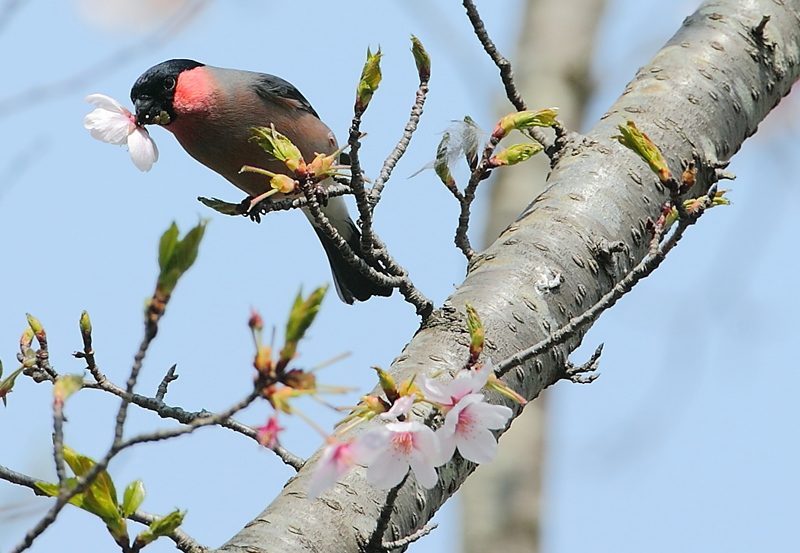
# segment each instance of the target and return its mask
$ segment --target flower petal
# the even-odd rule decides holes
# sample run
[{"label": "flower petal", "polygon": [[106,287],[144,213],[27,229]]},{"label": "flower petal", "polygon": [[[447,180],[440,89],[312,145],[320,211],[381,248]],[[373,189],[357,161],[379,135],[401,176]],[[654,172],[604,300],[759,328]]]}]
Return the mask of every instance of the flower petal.
[{"label": "flower petal", "polygon": [[429,489],[434,487],[438,481],[438,475],[433,465],[433,459],[428,457],[418,450],[414,450],[411,455],[410,464],[418,483],[425,488]]},{"label": "flower petal", "polygon": [[155,143],[150,136],[146,129],[137,126],[136,129],[129,135],[127,144],[131,158],[135,166],[141,171],[146,172],[150,170],[158,158],[158,150]]},{"label": "flower petal", "polygon": [[389,446],[391,432],[382,425],[361,435],[352,442],[351,449],[356,463],[367,466],[373,463],[376,458]]},{"label": "flower petal", "polygon": [[110,111],[103,108],[97,108],[85,116],[84,121],[84,127],[90,130],[92,137],[98,140],[116,145],[120,145],[125,144],[135,125],[128,116],[121,113]]},{"label": "flower petal", "polygon": [[317,497],[324,491],[330,488],[339,480],[354,466],[355,462],[351,449],[352,443],[343,443],[335,441],[326,446],[314,472],[311,479],[307,493],[308,499],[313,499]]},{"label": "flower petal", "polygon": [[484,402],[471,404],[470,410],[479,418],[481,425],[489,429],[497,429],[504,428],[508,420],[513,413],[509,407],[505,406],[491,404]]},{"label": "flower petal", "polygon": [[409,396],[403,396],[397,399],[388,411],[380,414],[380,419],[387,421],[396,421],[398,417],[407,415],[413,406],[415,399],[414,394]]},{"label": "flower petal", "polygon": [[485,463],[491,461],[497,456],[498,446],[497,441],[493,434],[486,428],[476,428],[466,436],[455,434],[454,436],[460,455],[470,461],[477,463]]},{"label": "flower petal", "polygon": [[433,460],[433,464],[437,467],[446,463],[453,457],[456,447],[455,431],[447,432],[440,428],[436,433],[439,443],[439,451]]},{"label": "flower petal", "polygon": [[122,114],[129,116],[130,112],[125,108],[116,100],[104,94],[94,93],[96,94],[91,94],[85,97],[85,101],[86,101],[100,108],[105,110]]},{"label": "flower petal", "polygon": [[399,453],[395,448],[391,447],[381,453],[367,469],[367,479],[370,484],[380,489],[389,489],[400,483],[407,473],[409,468],[408,457]]}]

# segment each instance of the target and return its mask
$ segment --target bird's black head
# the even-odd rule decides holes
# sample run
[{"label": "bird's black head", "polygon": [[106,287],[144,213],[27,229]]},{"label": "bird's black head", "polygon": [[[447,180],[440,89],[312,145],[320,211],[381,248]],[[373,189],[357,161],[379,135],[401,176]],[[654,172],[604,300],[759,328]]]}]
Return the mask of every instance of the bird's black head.
[{"label": "bird's black head", "polygon": [[157,124],[166,125],[177,116],[172,105],[179,75],[183,72],[205,65],[195,61],[186,59],[173,59],[161,63],[149,69],[137,79],[131,90],[131,99],[134,103],[137,120],[140,124]]}]

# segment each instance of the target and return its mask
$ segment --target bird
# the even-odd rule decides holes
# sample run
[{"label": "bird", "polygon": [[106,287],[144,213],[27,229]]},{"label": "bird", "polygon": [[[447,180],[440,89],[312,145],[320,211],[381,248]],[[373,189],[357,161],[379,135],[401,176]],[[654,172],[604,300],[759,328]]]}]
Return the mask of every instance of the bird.
[{"label": "bird", "polygon": [[[280,174],[288,174],[289,170],[283,162],[276,160],[250,139],[252,128],[273,126],[299,149],[305,160],[311,161],[317,153],[329,155],[338,151],[338,145],[335,136],[300,91],[286,80],[270,74],[209,66],[190,59],[172,59],[153,66],[138,78],[130,91],[138,125],[159,125],[170,131],[189,155],[252,197],[256,197],[271,189],[269,179],[262,175],[240,171],[243,166],[249,165]],[[325,234],[307,208],[303,208],[322,244],[330,264],[336,290],[341,300],[348,304],[366,300],[373,296],[391,296],[392,289],[367,278],[347,261],[332,240]],[[360,243],[360,231],[350,217],[344,198],[331,196],[321,210],[358,257],[365,258]],[[378,262],[371,262],[373,268],[382,269]]]}]

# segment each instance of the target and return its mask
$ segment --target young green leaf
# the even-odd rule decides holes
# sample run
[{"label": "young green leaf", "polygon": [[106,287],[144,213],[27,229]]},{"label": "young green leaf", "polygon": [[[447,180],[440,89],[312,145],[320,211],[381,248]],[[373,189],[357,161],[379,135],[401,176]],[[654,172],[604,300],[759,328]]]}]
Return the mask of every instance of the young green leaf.
[{"label": "young green leaf", "polygon": [[540,143],[526,143],[518,144],[502,150],[490,159],[490,163],[496,167],[507,165],[509,166],[526,161],[534,155],[543,150],[543,147]]},{"label": "young green leaf", "polygon": [[380,62],[382,56],[380,46],[374,55],[368,47],[367,53],[367,60],[362,70],[362,74],[357,89],[356,109],[360,112],[365,111],[373,95],[377,90],[382,78]]},{"label": "young green leaf", "polygon": [[197,199],[204,205],[224,215],[235,216],[242,215],[242,203],[231,203],[215,198],[198,197]]},{"label": "young green leaf", "polygon": [[58,377],[54,385],[53,391],[54,393],[55,401],[62,404],[68,397],[83,387],[83,377],[79,375],[75,375],[67,373]]},{"label": "young green leaf", "polygon": [[421,81],[428,81],[430,77],[431,60],[428,54],[417,37],[413,35],[411,37],[412,44],[411,49],[415,62],[419,76]]},{"label": "young green leaf", "polygon": [[504,137],[513,130],[523,130],[535,127],[551,127],[559,125],[556,119],[558,108],[550,108],[536,111],[529,110],[517,112],[509,114],[502,118],[493,131],[493,135],[496,139],[500,139]]},{"label": "young green leaf", "polygon": [[317,314],[327,289],[327,286],[316,289],[304,302],[302,295],[302,291],[298,292],[296,299],[289,316],[286,329],[285,345],[280,354],[281,359],[286,362],[292,359],[295,355],[298,342],[302,339],[306,331],[313,321]]},{"label": "young green leaf", "polygon": [[265,127],[255,127],[251,129],[252,136],[250,140],[254,141],[266,152],[279,161],[281,161],[293,172],[305,167],[305,163],[302,155],[299,149],[285,136],[276,130],[274,124],[271,124],[269,128]]},{"label": "young green leaf", "polygon": [[628,125],[617,125],[621,134],[612,136],[616,140],[639,155],[650,167],[653,172],[657,175],[662,182],[668,181],[672,176],[666,161],[653,141],[643,132],[637,127],[633,121],[626,119]]},{"label": "young green leaf", "polygon": [[135,541],[136,545],[140,548],[145,546],[154,541],[158,538],[169,534],[175,530],[181,525],[186,512],[180,512],[178,509],[165,516],[158,519],[151,523],[149,529],[142,532],[137,537]]},{"label": "young green leaf", "polygon": [[[12,390],[16,379],[19,374],[23,371],[24,367],[20,367],[4,380],[0,380],[0,397],[5,407],[7,404],[7,396]],[[0,376],[2,376],[2,364],[0,361]]]},{"label": "young green leaf", "polygon": [[484,337],[485,337],[483,325],[477,312],[473,306],[467,302],[466,305],[467,323],[470,336],[470,356],[471,364],[475,363],[482,352],[484,345]]},{"label": "young green leaf", "polygon": [[158,288],[166,298],[170,296],[182,275],[190,268],[196,259],[199,246],[205,230],[206,221],[202,221],[188,232],[182,240],[178,240],[178,230],[175,222],[162,236],[159,249],[159,260],[160,272],[157,284]]},{"label": "young green leaf", "polygon": [[122,516],[127,518],[138,509],[145,498],[146,493],[145,488],[141,479],[137,479],[136,481],[130,483],[125,489],[122,507]]}]

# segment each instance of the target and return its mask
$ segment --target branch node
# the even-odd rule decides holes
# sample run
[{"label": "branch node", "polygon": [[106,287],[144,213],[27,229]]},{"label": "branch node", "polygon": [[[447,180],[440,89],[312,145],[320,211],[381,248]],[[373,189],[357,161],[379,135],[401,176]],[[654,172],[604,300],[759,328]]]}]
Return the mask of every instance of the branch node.
[{"label": "branch node", "polygon": [[[596,349],[588,361],[580,365],[575,365],[567,359],[564,369],[564,378],[578,384],[587,384],[591,383],[599,377],[599,374],[595,372],[599,364],[599,360],[603,350],[604,344],[601,343]],[[587,375],[587,373],[592,373]]]}]

